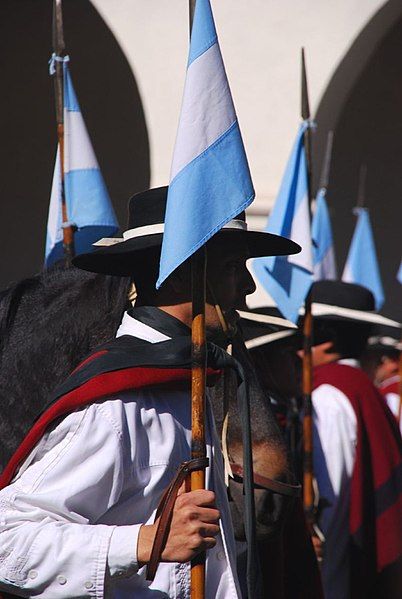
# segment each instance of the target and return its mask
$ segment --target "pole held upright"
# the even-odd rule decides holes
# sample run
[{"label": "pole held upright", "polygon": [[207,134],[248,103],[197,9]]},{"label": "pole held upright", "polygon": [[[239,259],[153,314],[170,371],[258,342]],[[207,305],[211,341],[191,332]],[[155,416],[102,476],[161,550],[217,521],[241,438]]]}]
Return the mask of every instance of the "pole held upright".
[{"label": "pole held upright", "polygon": [[63,62],[57,59],[65,57],[65,47],[63,27],[62,6],[62,0],[53,0],[53,24],[52,29],[53,51],[56,58],[54,66],[55,66],[54,81],[57,130],[58,143],[60,160],[61,186],[61,202],[63,230],[63,246],[66,263],[70,263],[74,255],[74,226],[69,222],[65,194],[65,183],[64,160],[65,153],[64,140],[64,71]]},{"label": "pole held upright", "polygon": [[[206,380],[206,363],[207,359],[206,346],[205,304],[206,300],[206,270],[207,256],[205,244],[191,257],[192,299],[192,360],[191,393],[192,430],[191,459],[206,457],[205,423],[206,417],[205,402]],[[205,553],[201,553],[191,564],[191,599],[205,599]],[[205,470],[200,470],[191,473],[191,491],[205,489]],[[189,0],[190,38],[195,10],[196,0]]]},{"label": "pole held upright", "polygon": [[[313,432],[312,409],[312,391],[313,387],[312,370],[312,342],[313,322],[310,291],[305,300],[305,313],[303,329],[303,375],[302,379],[304,416],[303,417],[303,503],[306,516],[311,528],[314,523],[314,508],[315,504],[313,464]],[[304,120],[310,120],[310,111],[304,48],[302,48],[301,57],[301,115]],[[304,135],[307,169],[308,189],[309,207],[311,216],[312,188],[311,127],[307,127]]]}]

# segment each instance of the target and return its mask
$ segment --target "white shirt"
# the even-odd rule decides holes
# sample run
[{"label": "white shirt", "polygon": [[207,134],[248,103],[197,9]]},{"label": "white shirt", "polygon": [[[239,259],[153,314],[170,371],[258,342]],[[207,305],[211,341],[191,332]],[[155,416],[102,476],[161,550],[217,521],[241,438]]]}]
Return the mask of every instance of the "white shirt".
[{"label": "white shirt", "polygon": [[[322,384],[312,393],[314,429],[314,471],[318,486],[320,498],[329,503],[321,512],[320,526],[325,537],[324,558],[321,572],[323,583],[325,599],[349,599],[349,572],[350,568],[348,547],[349,539],[349,525],[350,485],[354,464],[357,439],[357,422],[354,410],[347,396],[337,388],[328,384]],[[357,361],[341,360],[340,363],[357,366]]]},{"label": "white shirt", "polygon": [[[188,391],[149,388],[121,393],[116,397],[94,403],[67,416],[44,436],[20,470],[12,483],[0,492],[0,590],[12,592],[17,587],[19,596],[52,599],[86,597],[124,599],[159,599],[166,597],[185,599],[190,597],[189,564],[160,563],[153,584],[145,582],[145,567],[138,569],[136,550],[140,525],[153,523],[157,505],[163,492],[173,477],[180,463],[190,458],[191,425],[190,400]],[[222,460],[211,410],[208,402],[207,415],[207,453],[211,464],[206,473],[206,487],[215,491],[221,516],[221,531],[215,547],[207,552],[206,569],[207,598],[230,599],[239,597],[234,540],[223,476]],[[125,314],[118,334],[130,334],[153,342],[166,339],[165,335]]]}]

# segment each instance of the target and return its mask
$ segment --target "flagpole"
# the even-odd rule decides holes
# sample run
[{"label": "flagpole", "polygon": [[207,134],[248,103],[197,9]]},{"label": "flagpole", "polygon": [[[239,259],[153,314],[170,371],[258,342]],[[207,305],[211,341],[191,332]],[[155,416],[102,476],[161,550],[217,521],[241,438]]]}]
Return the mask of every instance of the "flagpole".
[{"label": "flagpole", "polygon": [[[314,522],[314,497],[313,464],[313,432],[312,409],[312,391],[313,387],[312,366],[312,339],[313,325],[311,292],[309,292],[305,301],[305,312],[303,328],[303,374],[302,378],[303,396],[303,502],[307,521],[312,529]],[[302,47],[301,56],[301,115],[304,121],[310,119],[310,111],[304,49]],[[307,169],[308,195],[310,214],[311,219],[312,186],[311,133],[311,127],[307,127],[304,135]]]},{"label": "flagpole", "polygon": [[53,39],[53,49],[56,59],[54,62],[55,71],[54,76],[55,99],[56,111],[57,131],[60,162],[61,184],[61,199],[64,255],[68,264],[74,256],[74,229],[68,218],[65,194],[64,159],[64,73],[63,62],[57,59],[58,57],[63,58],[65,55],[65,47],[63,30],[62,7],[62,0],[53,0],[53,25],[52,29]]},{"label": "flagpole", "polygon": [[[205,313],[206,291],[206,267],[207,257],[205,244],[191,257],[192,308],[192,365],[191,388],[192,435],[191,448],[191,459],[206,457],[205,426],[206,356],[206,334]],[[191,564],[191,599],[205,599],[205,553],[201,553]],[[191,491],[205,489],[205,469],[191,472]],[[193,22],[196,0],[189,0],[190,37]]]}]

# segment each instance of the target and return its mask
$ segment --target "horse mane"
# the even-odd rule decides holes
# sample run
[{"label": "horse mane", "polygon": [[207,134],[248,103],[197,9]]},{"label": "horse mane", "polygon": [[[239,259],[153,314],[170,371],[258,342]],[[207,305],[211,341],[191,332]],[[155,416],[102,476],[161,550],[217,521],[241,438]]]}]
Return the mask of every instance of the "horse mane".
[{"label": "horse mane", "polygon": [[50,268],[17,283],[0,293],[0,403],[1,407],[0,430],[0,464],[4,464],[9,458],[37,415],[44,406],[49,395],[96,346],[114,337],[127,303],[128,279],[88,273],[72,267],[67,267],[62,263],[57,263]]}]

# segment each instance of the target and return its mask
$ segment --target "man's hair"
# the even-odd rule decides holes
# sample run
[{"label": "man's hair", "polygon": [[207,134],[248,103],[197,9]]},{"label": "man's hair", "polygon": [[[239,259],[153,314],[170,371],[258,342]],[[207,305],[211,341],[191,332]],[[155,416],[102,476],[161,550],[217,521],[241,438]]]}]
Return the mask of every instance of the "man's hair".
[{"label": "man's hair", "polygon": [[332,351],[340,354],[342,358],[350,358],[359,359],[366,347],[372,328],[372,324],[343,320],[335,320],[317,319],[314,321],[313,342],[315,346],[330,341],[333,343]]},{"label": "man's hair", "polygon": [[365,371],[372,371],[378,368],[382,363],[384,358],[388,358],[393,361],[397,362],[399,359],[400,351],[396,348],[392,347],[388,347],[381,345],[368,345],[363,353],[361,358],[361,362],[362,366]]}]

